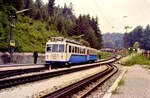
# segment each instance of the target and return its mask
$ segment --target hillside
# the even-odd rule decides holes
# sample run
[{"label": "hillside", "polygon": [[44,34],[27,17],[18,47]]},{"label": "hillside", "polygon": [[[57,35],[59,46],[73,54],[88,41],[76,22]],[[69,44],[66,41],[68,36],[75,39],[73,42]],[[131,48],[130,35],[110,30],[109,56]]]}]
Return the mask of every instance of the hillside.
[{"label": "hillside", "polygon": [[136,46],[136,43],[138,43],[138,47],[145,50],[150,50],[150,25],[148,24],[145,28],[141,26],[138,26],[134,28],[131,32],[127,33],[126,32],[124,38],[125,46],[124,44],[125,48],[134,47]]},{"label": "hillside", "polygon": [[103,34],[104,45],[105,47],[114,48],[119,48],[123,47],[124,39],[123,41],[124,34],[116,33],[105,33],[107,34]]},{"label": "hillside", "polygon": [[[81,41],[84,45],[99,49],[102,47],[102,37],[101,32],[98,25],[98,18],[96,17],[92,17],[89,15],[79,15],[79,17],[76,17],[73,12],[73,5],[71,2],[68,6],[65,3],[63,7],[57,6],[55,6],[55,0],[49,0],[48,4],[44,4],[41,0],[11,0],[0,0],[0,11],[0,51],[4,52],[9,50],[9,45],[10,37],[9,39],[10,25],[10,16],[13,15],[15,28],[13,28],[13,38],[16,42],[15,51],[20,52],[27,52],[34,51],[35,49],[39,51],[40,52],[44,52],[45,43],[52,37],[58,36],[62,36],[66,38],[74,39],[80,39]],[[24,9],[29,9],[29,11],[24,13],[16,14],[16,12],[21,10]]]}]

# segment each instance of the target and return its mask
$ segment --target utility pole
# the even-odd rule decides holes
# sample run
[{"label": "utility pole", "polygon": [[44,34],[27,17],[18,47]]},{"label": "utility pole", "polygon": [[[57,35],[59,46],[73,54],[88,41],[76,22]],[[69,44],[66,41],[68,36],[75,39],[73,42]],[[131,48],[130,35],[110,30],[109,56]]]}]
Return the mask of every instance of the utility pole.
[{"label": "utility pole", "polygon": [[10,30],[10,43],[9,44],[10,48],[9,46],[10,50],[9,53],[10,51],[10,62],[13,62],[13,55],[14,49],[12,44],[11,46],[11,42],[13,39],[13,29],[15,26],[13,24],[13,17],[15,16],[11,15],[11,19]]},{"label": "utility pole", "polygon": [[124,29],[126,30],[126,34],[129,28],[130,30],[130,27],[129,26],[125,26]]},{"label": "utility pole", "polygon": [[[129,31],[127,30],[132,28],[132,26],[128,26],[127,23],[124,27],[126,33]],[[127,19],[128,16],[123,16],[124,19]]]},{"label": "utility pole", "polygon": [[[10,51],[9,49],[10,57],[10,62],[13,62],[13,55],[14,51],[15,41],[13,39],[13,29],[15,26],[13,23],[13,18],[16,16],[13,14],[12,13],[11,18],[10,31],[10,38],[9,47]],[[25,10],[18,11],[14,14],[18,14],[29,10],[30,9],[23,9]]]}]

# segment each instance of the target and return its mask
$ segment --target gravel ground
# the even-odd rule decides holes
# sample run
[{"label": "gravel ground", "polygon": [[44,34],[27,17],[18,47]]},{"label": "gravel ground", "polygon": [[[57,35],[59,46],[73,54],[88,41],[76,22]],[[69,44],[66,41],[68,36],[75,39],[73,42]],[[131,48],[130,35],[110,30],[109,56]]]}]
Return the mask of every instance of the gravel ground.
[{"label": "gravel ground", "polygon": [[125,75],[123,79],[124,81],[124,85],[120,86],[118,90],[117,94],[114,94],[110,97],[113,98],[150,98],[150,72],[149,70],[144,68],[146,66],[140,65],[133,65],[135,66],[128,67],[128,71]]},{"label": "gravel ground", "polygon": [[[103,85],[99,87],[89,95],[88,94],[87,98],[102,98],[104,96],[105,92],[107,92],[108,89],[112,86],[115,81],[119,76],[122,71],[123,71],[121,67],[120,69],[120,66],[118,64],[114,64],[117,65],[119,69],[117,73],[112,76],[114,77],[112,77],[103,84]],[[81,94],[87,90],[84,90],[79,92],[78,93],[73,95],[72,98],[76,98],[81,95],[83,95]],[[84,89],[87,89],[89,88],[93,85],[90,84],[89,86]],[[95,83],[94,81],[94,83],[93,86]]]},{"label": "gravel ground", "polygon": [[102,98],[104,96],[105,92],[107,92],[108,89],[112,86],[115,81],[119,76],[122,71],[122,70],[118,64],[114,64],[117,65],[119,69],[117,73],[114,75],[101,86],[96,89],[98,90],[95,90],[95,91],[91,93],[92,94],[86,97],[88,98]]},{"label": "gravel ground", "polygon": [[98,67],[82,71],[72,73],[60,76],[55,77],[53,78],[42,80],[36,82],[30,83],[26,83],[26,84],[14,87],[5,89],[2,89],[0,92],[0,98],[27,98],[36,97],[43,94],[47,92],[54,91],[55,91],[55,90],[70,84],[80,80],[86,77],[90,76],[103,70],[106,69],[106,66],[100,66],[102,67]]}]

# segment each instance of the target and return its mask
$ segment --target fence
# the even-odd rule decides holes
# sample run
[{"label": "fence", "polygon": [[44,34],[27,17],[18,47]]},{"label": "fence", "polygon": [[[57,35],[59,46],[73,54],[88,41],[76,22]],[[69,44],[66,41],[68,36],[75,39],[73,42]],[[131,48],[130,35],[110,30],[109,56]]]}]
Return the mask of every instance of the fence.
[{"label": "fence", "polygon": [[144,50],[142,53],[142,55],[147,57],[150,58],[150,50]]},{"label": "fence", "polygon": [[[34,59],[33,57],[33,53],[14,53],[13,58],[13,62],[11,63],[18,64],[33,63]],[[0,53],[0,64],[9,64],[10,62],[10,56],[8,52],[2,53],[1,51]],[[45,63],[45,54],[43,53],[39,53],[38,62],[36,63]]]}]

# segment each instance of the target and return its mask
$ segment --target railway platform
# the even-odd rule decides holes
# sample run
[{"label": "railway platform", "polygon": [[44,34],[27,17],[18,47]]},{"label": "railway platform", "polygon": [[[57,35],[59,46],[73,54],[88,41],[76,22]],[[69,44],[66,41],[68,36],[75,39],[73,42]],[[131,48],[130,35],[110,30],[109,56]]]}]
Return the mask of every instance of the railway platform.
[{"label": "railway platform", "polygon": [[128,70],[122,79],[123,79],[124,83],[124,84],[118,87],[117,90],[116,94],[112,94],[112,96],[107,98],[150,98],[150,70],[145,68],[144,69],[145,65],[135,65],[127,68]]},{"label": "railway platform", "polygon": [[43,64],[7,64],[3,65],[5,64],[0,64],[0,72],[3,71],[17,70],[20,69],[27,69],[34,68],[45,67],[45,65]]}]

